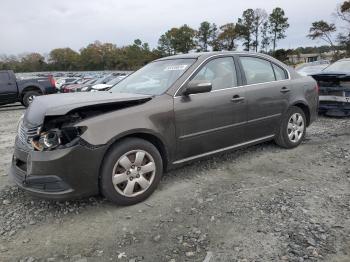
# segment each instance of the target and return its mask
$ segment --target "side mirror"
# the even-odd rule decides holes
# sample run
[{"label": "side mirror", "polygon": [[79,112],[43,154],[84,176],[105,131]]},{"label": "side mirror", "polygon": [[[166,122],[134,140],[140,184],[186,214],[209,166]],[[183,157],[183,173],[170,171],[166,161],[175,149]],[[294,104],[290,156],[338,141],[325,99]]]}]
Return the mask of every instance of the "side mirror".
[{"label": "side mirror", "polygon": [[201,81],[203,80],[198,81],[194,80],[195,81],[190,81],[187,85],[186,89],[183,91],[183,95],[186,95],[202,93],[210,92],[212,89],[212,85],[210,82],[206,81]]}]

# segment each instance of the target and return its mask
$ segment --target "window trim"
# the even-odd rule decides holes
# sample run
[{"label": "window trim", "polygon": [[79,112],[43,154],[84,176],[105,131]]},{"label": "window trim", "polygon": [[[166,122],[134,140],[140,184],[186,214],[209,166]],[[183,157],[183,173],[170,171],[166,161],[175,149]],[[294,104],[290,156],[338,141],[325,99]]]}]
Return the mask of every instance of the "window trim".
[{"label": "window trim", "polygon": [[218,54],[209,57],[202,61],[197,67],[188,77],[180,86],[176,91],[173,97],[175,98],[178,97],[182,97],[181,91],[185,85],[189,83],[198,72],[207,64],[211,61],[215,59],[222,58],[232,58],[235,67],[236,73],[237,82],[237,86],[235,86],[228,88],[219,89],[213,90],[208,93],[234,88],[238,88],[242,86],[243,86],[243,80],[241,76],[240,68],[235,58],[235,54]]},{"label": "window trim", "polygon": [[[291,76],[289,71],[282,66],[274,62],[267,58],[257,55],[250,55],[244,54],[240,54],[236,56],[240,67],[240,72],[242,75],[242,80],[244,80],[242,84],[242,86],[246,87],[249,86],[261,85],[263,84],[279,82],[292,80],[291,79]],[[250,57],[264,60],[270,63],[273,71],[275,75],[275,73],[272,64],[274,64],[278,66],[283,69],[286,74],[286,77],[288,78],[281,80],[276,80],[276,76],[274,81],[263,82],[259,83],[249,84],[247,82],[246,77],[243,66],[241,62],[241,57]]]},{"label": "window trim", "polygon": [[194,73],[189,79],[187,83],[191,81],[200,73],[202,69],[208,65],[210,63],[215,60],[219,59],[223,59],[230,58],[232,61],[234,69],[234,72],[232,72],[233,76],[235,73],[236,77],[236,84],[237,85],[226,88],[214,89],[210,90],[213,91],[215,91],[227,89],[237,87],[239,86],[239,82],[238,75],[237,66],[236,66],[234,58],[231,56],[222,56],[224,57],[219,57],[212,59],[211,59],[201,66],[201,68]]},{"label": "window trim", "polygon": [[[275,63],[271,62],[270,62],[272,66],[272,68],[274,72],[275,76],[275,80],[278,81],[284,80],[288,79],[288,74],[287,74],[285,69]],[[275,67],[277,67],[281,69],[284,73],[285,78],[280,80],[277,80],[276,72]]]}]

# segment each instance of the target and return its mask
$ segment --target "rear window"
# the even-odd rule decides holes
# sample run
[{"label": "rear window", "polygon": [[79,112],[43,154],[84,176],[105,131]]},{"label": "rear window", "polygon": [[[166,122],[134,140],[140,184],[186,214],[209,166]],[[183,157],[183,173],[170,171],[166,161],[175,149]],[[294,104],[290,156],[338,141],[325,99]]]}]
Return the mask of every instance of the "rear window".
[{"label": "rear window", "polygon": [[277,64],[271,64],[273,65],[274,73],[275,71],[276,80],[283,80],[288,78],[287,75],[287,74],[284,69],[279,66],[275,65]]},{"label": "rear window", "polygon": [[5,82],[9,80],[9,74],[6,72],[0,72],[0,80],[1,82]]}]

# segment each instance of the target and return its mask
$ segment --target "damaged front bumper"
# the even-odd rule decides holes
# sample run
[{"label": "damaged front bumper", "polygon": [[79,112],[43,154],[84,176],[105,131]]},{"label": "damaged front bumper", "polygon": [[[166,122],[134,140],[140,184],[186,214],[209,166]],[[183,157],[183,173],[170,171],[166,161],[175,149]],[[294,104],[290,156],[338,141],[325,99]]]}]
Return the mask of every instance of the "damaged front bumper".
[{"label": "damaged front bumper", "polygon": [[84,197],[99,194],[98,182],[99,170],[105,148],[105,146],[90,148],[87,145],[81,144],[68,148],[42,152],[31,150],[16,137],[15,147],[10,171],[10,175],[16,183],[16,184],[30,193],[44,198],[61,200]]}]

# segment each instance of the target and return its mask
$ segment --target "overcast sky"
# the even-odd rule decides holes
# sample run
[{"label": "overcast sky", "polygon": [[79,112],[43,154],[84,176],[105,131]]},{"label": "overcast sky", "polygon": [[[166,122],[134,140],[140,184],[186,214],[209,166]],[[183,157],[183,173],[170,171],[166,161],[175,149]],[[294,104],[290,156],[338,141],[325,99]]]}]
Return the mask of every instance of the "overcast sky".
[{"label": "overcast sky", "polygon": [[26,52],[34,52],[48,53],[52,48],[65,47],[70,47],[77,50],[96,40],[115,43],[120,46],[132,43],[134,39],[139,38],[143,41],[149,43],[152,47],[156,47],[159,36],[172,27],[176,27],[186,23],[192,27],[197,28],[200,22],[206,20],[220,25],[230,22],[236,22],[246,8],[264,8],[269,14],[273,8],[278,6],[283,8],[289,18],[290,27],[287,32],[287,38],[278,43],[279,48],[289,48],[308,45],[321,45],[322,41],[312,41],[306,38],[310,25],[313,21],[323,19],[327,21],[336,22],[335,17],[331,16],[340,0],[190,0],[175,0],[170,1],[164,0],[89,0],[1,0],[0,11],[0,54],[18,54]]}]

